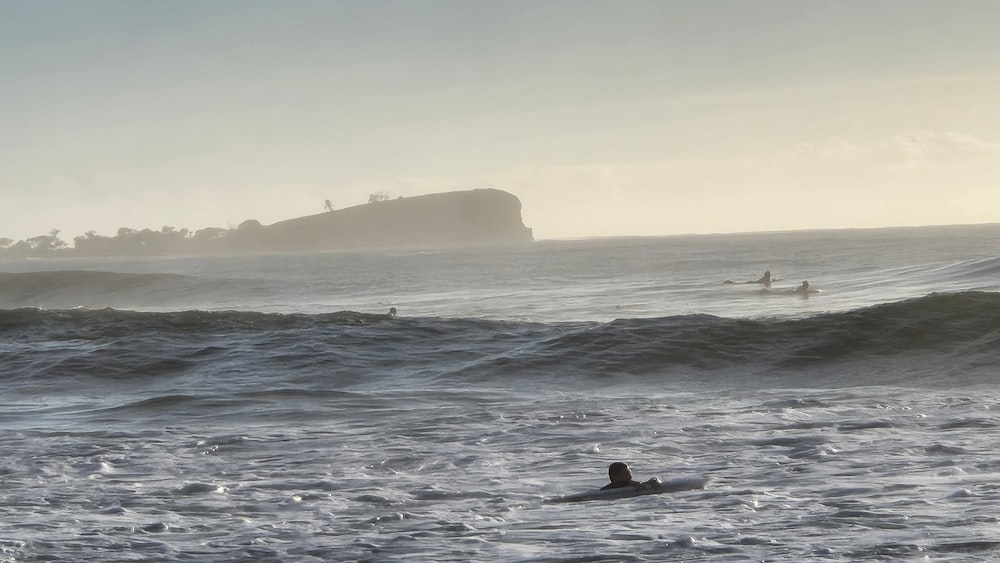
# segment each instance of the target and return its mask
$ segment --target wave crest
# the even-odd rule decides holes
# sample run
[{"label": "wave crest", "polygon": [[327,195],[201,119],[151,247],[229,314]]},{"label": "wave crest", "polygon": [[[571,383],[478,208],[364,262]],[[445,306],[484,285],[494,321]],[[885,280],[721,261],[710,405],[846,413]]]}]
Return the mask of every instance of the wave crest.
[{"label": "wave crest", "polygon": [[[32,308],[0,310],[0,333],[10,345],[0,356],[30,364],[22,355],[46,353],[51,364],[54,351],[62,350],[72,357],[57,364],[85,374],[116,373],[110,368],[127,356],[126,371],[140,364],[146,374],[208,368],[214,361],[225,362],[225,371],[256,370],[264,363],[282,371],[306,370],[301,377],[343,372],[345,378],[357,382],[360,368],[366,377],[431,378],[440,381],[481,381],[510,382],[523,379],[649,377],[663,382],[714,379],[729,383],[767,383],[772,378],[790,385],[837,384],[891,384],[901,382],[961,382],[992,381],[1000,354],[1000,294],[981,292],[939,294],[845,312],[790,319],[730,319],[708,315],[616,320],[608,323],[535,323],[473,319],[403,318],[350,311],[314,315],[229,311],[138,312],[109,309],[48,310]],[[86,351],[84,357],[71,352],[74,345]],[[80,363],[99,362],[91,370]]]}]

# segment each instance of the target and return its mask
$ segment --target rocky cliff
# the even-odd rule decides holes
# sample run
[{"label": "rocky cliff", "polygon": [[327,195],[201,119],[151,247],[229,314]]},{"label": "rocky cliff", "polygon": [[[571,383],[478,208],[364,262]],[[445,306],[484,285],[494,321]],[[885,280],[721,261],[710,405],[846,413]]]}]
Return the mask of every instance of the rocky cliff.
[{"label": "rocky cliff", "polygon": [[520,201],[514,195],[496,189],[481,189],[394,199],[375,197],[367,204],[279,222],[268,226],[252,219],[245,221],[236,229],[206,228],[193,232],[166,227],[161,230],[121,228],[115,237],[101,236],[92,231],[76,238],[70,247],[54,234],[39,236],[12,244],[9,238],[0,249],[0,259],[67,256],[155,256],[315,250],[335,250],[400,247],[508,244],[533,241],[532,232],[522,223]]},{"label": "rocky cliff", "polygon": [[230,244],[249,250],[293,250],[500,244],[528,242],[533,241],[532,232],[522,222],[520,201],[515,195],[496,189],[477,189],[384,200],[279,222],[271,225],[250,224],[237,230]]}]

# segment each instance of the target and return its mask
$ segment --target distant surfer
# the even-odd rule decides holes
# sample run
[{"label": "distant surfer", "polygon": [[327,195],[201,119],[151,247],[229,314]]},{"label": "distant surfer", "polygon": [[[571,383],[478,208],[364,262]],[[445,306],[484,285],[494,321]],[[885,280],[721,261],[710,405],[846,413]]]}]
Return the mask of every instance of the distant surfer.
[{"label": "distant surfer", "polygon": [[810,291],[810,285],[808,281],[803,281],[801,285],[792,292],[794,293],[803,295],[807,295]]},{"label": "distant surfer", "polygon": [[772,281],[778,281],[772,278],[771,272],[767,269],[761,277],[755,280],[740,282],[735,282],[731,280],[726,280],[723,284],[758,284],[762,285],[767,288],[771,288]]},{"label": "distant surfer", "polygon": [[658,486],[661,482],[659,478],[655,477],[645,482],[640,482],[633,480],[630,466],[623,462],[613,462],[608,469],[609,477],[611,482],[600,490],[614,489],[627,487],[642,488],[648,486]]},{"label": "distant surfer", "polygon": [[390,307],[388,312],[387,315],[389,318],[393,318],[397,316],[397,309],[394,307]]},{"label": "distant surfer", "polygon": [[771,272],[768,270],[764,272],[763,276],[753,283],[762,284],[767,288],[771,288],[772,279]]}]

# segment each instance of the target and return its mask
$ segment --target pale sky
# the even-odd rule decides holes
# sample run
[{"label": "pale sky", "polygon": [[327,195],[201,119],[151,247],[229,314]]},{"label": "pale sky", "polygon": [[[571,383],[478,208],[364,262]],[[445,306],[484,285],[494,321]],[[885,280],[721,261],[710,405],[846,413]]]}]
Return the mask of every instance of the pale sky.
[{"label": "pale sky", "polygon": [[67,241],[90,230],[113,236],[118,228],[229,227],[251,218],[267,223],[323,211],[324,199],[338,208],[364,203],[377,190],[398,197],[480,187],[503,188],[522,199],[524,220],[538,239],[578,237],[997,222],[1000,217],[1000,4],[993,0],[650,0],[364,1],[306,0],[4,0],[0,9],[0,234],[17,240],[59,229]]}]

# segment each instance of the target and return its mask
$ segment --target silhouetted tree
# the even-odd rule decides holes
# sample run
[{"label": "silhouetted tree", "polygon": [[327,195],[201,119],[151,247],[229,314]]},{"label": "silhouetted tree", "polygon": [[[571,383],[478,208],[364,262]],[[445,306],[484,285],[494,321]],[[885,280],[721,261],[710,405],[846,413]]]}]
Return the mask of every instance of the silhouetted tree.
[{"label": "silhouetted tree", "polygon": [[48,254],[66,247],[66,243],[57,237],[59,230],[54,230],[47,235],[41,235],[27,239],[27,242],[30,246],[34,255],[43,255]]},{"label": "silhouetted tree", "polygon": [[32,246],[28,242],[24,240],[20,240],[8,248],[7,252],[15,256],[28,256],[32,255],[33,251]]},{"label": "silhouetted tree", "polygon": [[194,234],[194,239],[200,241],[216,240],[224,237],[227,231],[224,229],[216,227],[210,227],[198,230]]}]

